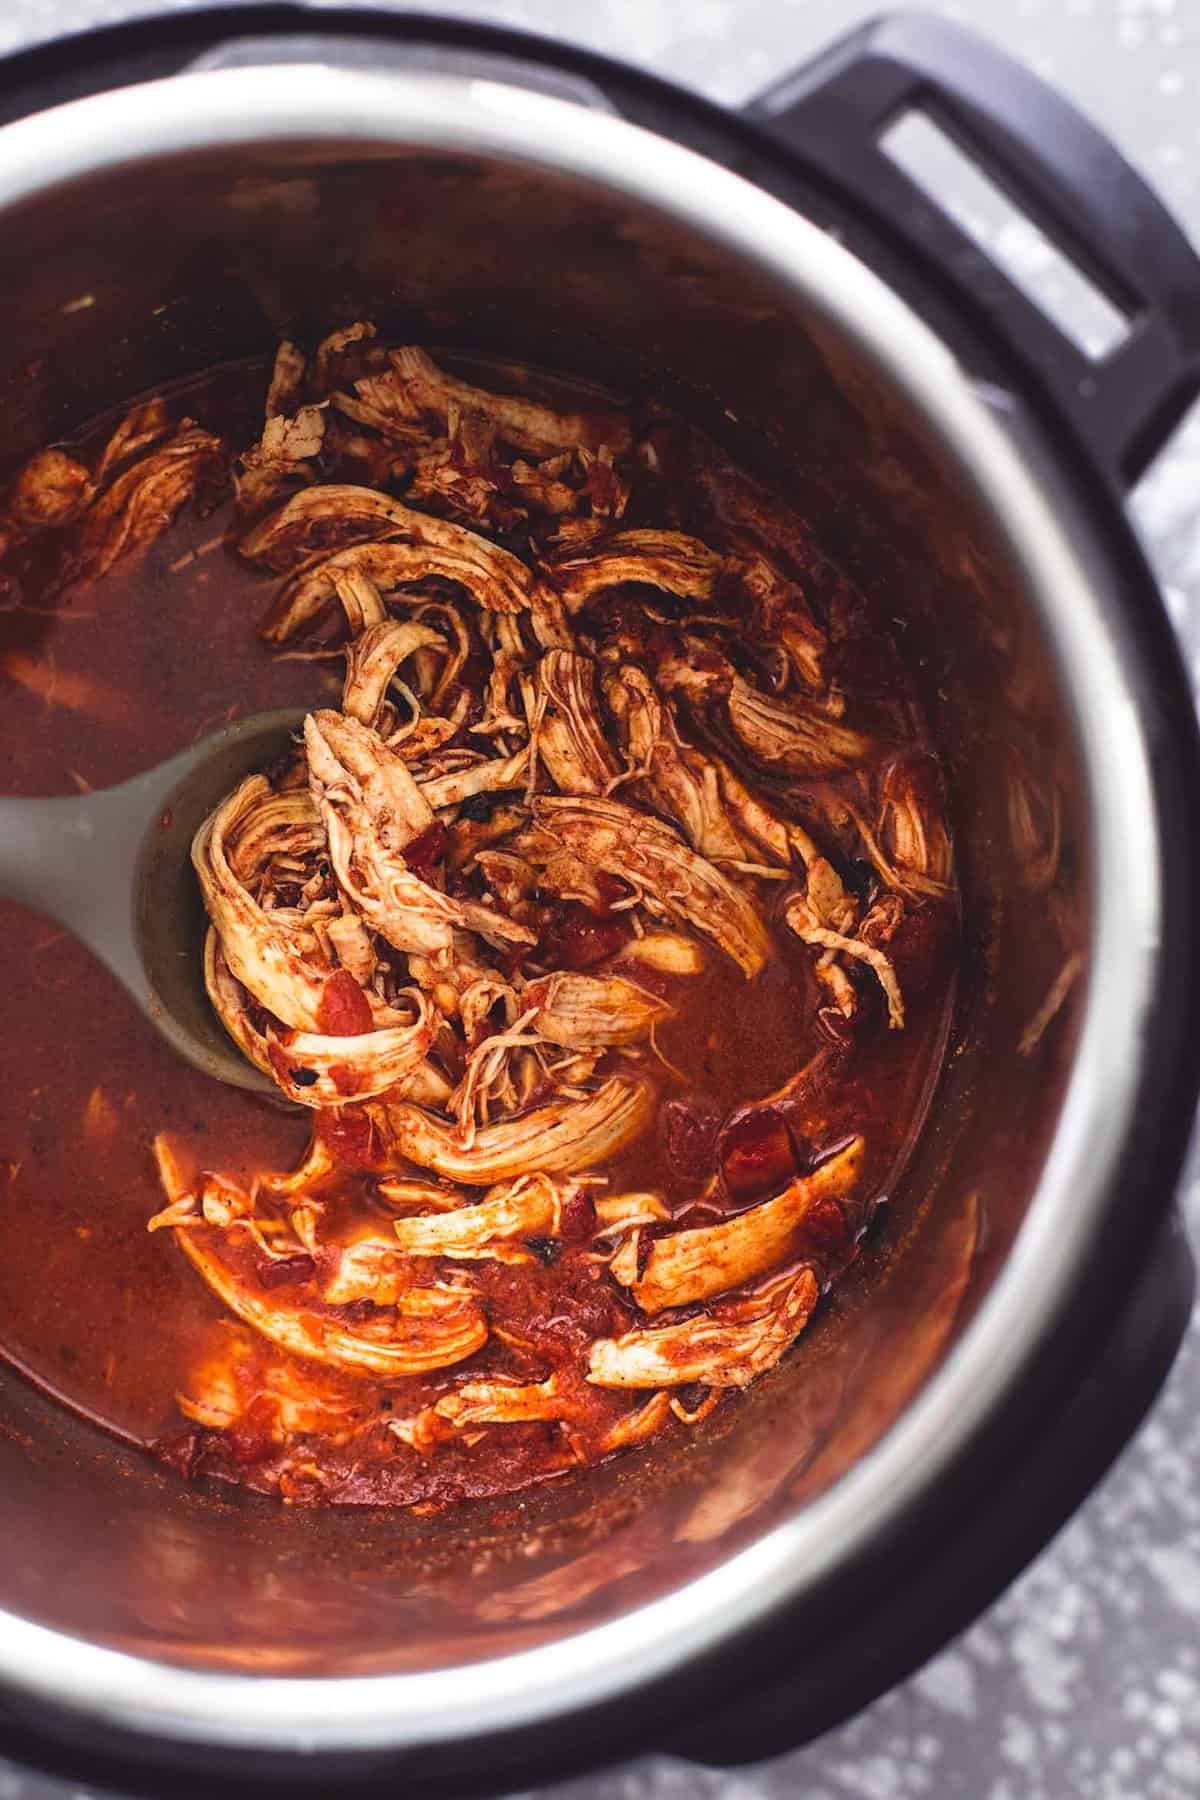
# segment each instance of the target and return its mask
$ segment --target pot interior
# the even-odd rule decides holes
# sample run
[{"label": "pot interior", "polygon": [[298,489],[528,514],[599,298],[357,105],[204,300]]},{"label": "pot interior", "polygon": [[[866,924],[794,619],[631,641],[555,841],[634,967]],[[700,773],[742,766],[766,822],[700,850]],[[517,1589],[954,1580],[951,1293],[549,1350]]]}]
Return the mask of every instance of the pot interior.
[{"label": "pot interior", "polygon": [[678,1445],[632,1453],[590,1475],[431,1520],[361,1512],[309,1512],[182,1480],[71,1416],[6,1370],[0,1380],[0,1607],[82,1637],[176,1663],[282,1674],[402,1671],[444,1666],[542,1642],[663,1593],[819,1496],[879,1439],[930,1377],[1004,1264],[1052,1138],[1073,1051],[1080,981],[1049,1018],[1056,979],[1086,949],[1089,830],[1074,729],[1059,676],[1024,581],[970,485],[902,394],[822,313],[679,220],[586,180],[499,157],[325,138],[158,156],[49,189],[8,209],[0,224],[9,266],[0,379],[12,463],[148,388],[368,318],[393,339],[503,356],[624,389],[650,379],[796,502],[826,550],[898,620],[947,769],[964,910],[964,962],[951,1042],[927,1127],[904,1181],[858,1262],[784,1364]]}]

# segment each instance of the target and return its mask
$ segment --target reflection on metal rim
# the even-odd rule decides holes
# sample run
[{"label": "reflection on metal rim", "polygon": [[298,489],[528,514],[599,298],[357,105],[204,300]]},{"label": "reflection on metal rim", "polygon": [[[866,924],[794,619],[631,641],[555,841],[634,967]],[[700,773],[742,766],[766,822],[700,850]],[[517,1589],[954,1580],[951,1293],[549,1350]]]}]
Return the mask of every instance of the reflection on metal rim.
[{"label": "reflection on metal rim", "polygon": [[1052,1319],[1092,1234],[1131,1116],[1160,940],[1159,847],[1150,774],[1138,714],[1122,668],[1119,619],[1053,509],[944,348],[896,296],[831,239],[737,176],[627,123],[488,80],[279,66],[191,75],[74,103],[0,131],[0,209],[97,169],[208,147],[307,141],[392,149],[399,144],[494,156],[572,176],[661,212],[743,259],[846,336],[925,417],[1001,529],[1039,610],[1077,719],[1094,815],[1096,888],[1091,980],[1077,1056],[1055,1143],[1009,1263],[946,1363],[876,1450],[808,1510],[669,1597],[548,1647],[451,1671],[331,1680],[249,1679],[170,1667],[90,1645],[0,1614],[0,1681],[113,1724],[180,1739],[301,1751],[430,1744],[533,1725],[627,1691],[739,1632],[831,1570],[938,1475],[1010,1386],[1032,1342]]}]

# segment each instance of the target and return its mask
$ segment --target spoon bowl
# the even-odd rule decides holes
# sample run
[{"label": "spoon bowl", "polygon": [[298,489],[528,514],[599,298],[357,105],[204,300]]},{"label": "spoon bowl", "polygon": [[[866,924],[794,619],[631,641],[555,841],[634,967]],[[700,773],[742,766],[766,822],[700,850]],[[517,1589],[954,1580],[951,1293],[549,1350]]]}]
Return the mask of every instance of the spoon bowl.
[{"label": "spoon bowl", "polygon": [[190,860],[191,841],[202,822],[243,778],[268,767],[286,753],[306,714],[293,708],[252,715],[211,735],[158,766],[118,786],[83,795],[44,799],[0,799],[0,894],[53,917],[79,937],[117,977],[163,1037],[181,1057],[217,1080],[279,1100],[279,1089],[229,1041],[209,1001],[203,980],[202,955],[207,920]]}]

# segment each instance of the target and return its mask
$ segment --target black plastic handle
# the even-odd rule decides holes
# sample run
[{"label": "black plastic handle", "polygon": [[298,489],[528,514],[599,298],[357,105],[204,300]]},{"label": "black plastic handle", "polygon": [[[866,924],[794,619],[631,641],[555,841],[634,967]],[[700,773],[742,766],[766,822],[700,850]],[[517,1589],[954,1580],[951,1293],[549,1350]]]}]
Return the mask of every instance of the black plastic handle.
[{"label": "black plastic handle", "polygon": [[[844,191],[982,311],[1013,352],[1031,368],[1102,472],[1123,488],[1137,479],[1200,389],[1200,262],[1177,222],[1106,137],[1057,91],[979,35],[942,19],[901,12],[864,25],[752,102],[747,115]],[[1130,320],[1129,332],[1109,354],[1094,360],[1076,346],[889,155],[879,140],[890,125],[910,110],[924,114],[945,132]]]}]

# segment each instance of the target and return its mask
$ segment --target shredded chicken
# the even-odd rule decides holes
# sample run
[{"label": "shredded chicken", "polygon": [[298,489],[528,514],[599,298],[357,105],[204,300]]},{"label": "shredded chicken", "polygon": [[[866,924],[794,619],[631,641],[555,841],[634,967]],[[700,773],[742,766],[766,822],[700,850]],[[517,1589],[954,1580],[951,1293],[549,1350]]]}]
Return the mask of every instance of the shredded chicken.
[{"label": "shredded chicken", "polygon": [[559,1234],[564,1199],[572,1190],[543,1172],[521,1176],[490,1192],[482,1201],[429,1217],[416,1217],[396,1221],[393,1227],[400,1248],[409,1255],[470,1257],[485,1251],[498,1240],[509,1238],[552,1238]]},{"label": "shredded chicken", "polygon": [[171,442],[134,462],[105,489],[87,511],[80,534],[80,552],[84,571],[93,580],[105,575],[121,556],[151,543],[161,535],[194,492],[202,475],[213,468],[221,448],[220,439],[185,422]]},{"label": "shredded chicken", "polygon": [[819,1286],[811,1269],[806,1268],[745,1299],[722,1303],[706,1315],[701,1314],[672,1325],[632,1331],[615,1340],[598,1339],[591,1348],[588,1379],[603,1387],[640,1388],[702,1383],[711,1387],[743,1387],[775,1364],[805,1326],[818,1300]]},{"label": "shredded chicken", "polygon": [[333,713],[310,714],[305,730],[310,779],[326,827],[330,859],[342,891],[360,915],[397,950],[447,956],[455,925],[477,930],[490,941],[502,944],[532,942],[532,934],[519,924],[477,902],[457,900],[419,878],[404,860],[404,849],[433,826],[433,811],[402,758],[359,722]]},{"label": "shredded chicken", "polygon": [[[785,913],[787,923],[803,941],[823,951],[842,954],[871,968],[878,979],[887,1001],[889,1025],[897,1030],[905,1024],[904,1001],[892,962],[883,950],[857,938],[830,929],[821,923],[820,916],[807,896],[795,895],[788,903]],[[847,996],[847,1010],[853,1013],[852,993]],[[834,991],[840,998],[841,990],[835,987]]]},{"label": "shredded chicken", "polygon": [[786,705],[763,694],[739,675],[732,679],[728,701],[729,719],[735,733],[754,759],[792,774],[825,774],[851,768],[865,761],[873,750],[869,737],[796,702]]},{"label": "shredded chicken", "polygon": [[676,532],[638,529],[623,531],[589,545],[583,554],[567,557],[550,566],[548,573],[569,612],[577,612],[594,594],[622,583],[635,582],[658,587],[683,598],[707,602],[713,598],[722,560],[699,541]]},{"label": "shredded chicken", "polygon": [[205,987],[213,1007],[222,1025],[246,1058],[263,1072],[275,1078],[267,1037],[251,1017],[246,1003],[248,991],[235,977],[226,959],[221,939],[215,927],[210,927],[205,936],[204,967]]},{"label": "shredded chicken", "polygon": [[537,822],[587,865],[626,880],[665,916],[679,919],[711,938],[752,978],[762,967],[768,955],[768,941],[761,915],[750,896],[712,864],[688,848],[673,831],[655,819],[615,800],[558,797],[538,799],[533,810]]},{"label": "shredded chicken", "polygon": [[420,989],[412,989],[415,1017],[412,1024],[348,1036],[296,1032],[268,1035],[268,1056],[272,1075],[289,1100],[311,1107],[337,1107],[402,1088],[422,1067],[435,1035],[435,1014]]},{"label": "shredded chicken", "polygon": [[537,455],[580,447],[598,451],[603,444],[622,449],[630,441],[629,423],[613,413],[563,414],[522,396],[485,392],[444,372],[419,348],[410,346],[391,352],[386,373],[357,382],[353,396],[338,394],[336,403],[352,418],[387,434],[399,427],[403,433],[425,418],[445,423],[452,410],[485,416],[495,433],[517,447]]},{"label": "shredded chicken", "polygon": [[631,963],[660,973],[693,976],[702,973],[705,966],[704,954],[700,945],[693,939],[684,935],[665,931],[646,931],[621,951],[618,966]]},{"label": "shredded chicken", "polygon": [[245,452],[240,460],[235,479],[239,504],[247,511],[258,510],[295,486],[308,484],[316,479],[314,464],[322,449],[325,435],[325,413],[321,407],[301,406],[292,416],[274,412],[268,417],[259,443]]},{"label": "shredded chicken", "polygon": [[22,469],[9,495],[7,513],[10,531],[24,535],[68,524],[86,508],[94,491],[94,482],[86,466],[62,450],[48,449],[36,454]]},{"label": "shredded chicken", "polygon": [[319,1031],[325,976],[309,951],[296,920],[280,912],[265,912],[230,868],[225,842],[270,790],[263,776],[249,777],[202,826],[193,844],[192,857],[208,912],[219,938],[222,955],[231,972],[275,1018],[297,1030]]},{"label": "shredded chicken", "polygon": [[641,1133],[648,1120],[651,1097],[646,1085],[614,1077],[588,1096],[544,1105],[479,1131],[469,1147],[462,1144],[457,1130],[424,1110],[404,1103],[388,1106],[378,1122],[390,1155],[429,1169],[449,1180],[469,1186],[485,1186],[535,1170],[548,1175],[585,1170],[610,1157]]},{"label": "shredded chicken", "polygon": [[694,748],[683,743],[673,718],[656,691],[648,674],[635,665],[625,665],[614,671],[604,685],[610,709],[623,728],[632,773],[644,786],[655,806],[677,821],[694,850],[711,861],[737,864],[747,859],[749,851],[724,806],[717,764]]},{"label": "shredded chicken", "polygon": [[530,571],[516,556],[466,528],[416,510],[370,488],[330,485],[308,489],[293,498],[242,540],[241,553],[251,561],[294,566],[308,554],[311,545],[325,546],[332,539],[350,545],[311,570],[301,570],[283,589],[261,630],[268,641],[281,641],[309,621],[331,595],[334,577],[345,569],[361,569],[386,588],[434,576],[461,583],[487,611],[519,612],[529,605]]},{"label": "shredded chicken", "polygon": [[226,1322],[189,1368],[185,1387],[177,1396],[180,1408],[189,1419],[215,1430],[231,1430],[253,1411],[260,1428],[266,1424],[274,1442],[282,1444],[295,1434],[317,1435],[337,1443],[351,1436],[369,1417],[369,1398],[343,1376],[324,1370],[319,1376],[274,1353],[254,1332]]},{"label": "shredded chicken", "polygon": [[523,1003],[533,1010],[533,1025],[543,1038],[558,1045],[582,1051],[634,1043],[650,1036],[656,1025],[671,1016],[674,1009],[666,1002],[618,975],[599,977],[561,971],[531,984],[524,992]]},{"label": "shredded chicken", "polygon": [[303,398],[307,361],[302,351],[292,342],[285,340],[278,347],[264,407],[265,420],[269,422],[277,417],[296,412]]},{"label": "shredded chicken", "polygon": [[741,586],[752,601],[756,623],[764,636],[779,639],[794,673],[808,688],[820,691],[824,686],[824,667],[827,642],[799,585],[783,576],[770,557],[753,550],[740,567]]},{"label": "shredded chicken", "polygon": [[[190,420],[182,420],[173,435],[167,407],[160,397],[133,407],[113,433],[92,469],[60,448],[50,448],[37,452],[17,474],[0,517],[0,552],[40,532],[83,521],[79,535],[80,573],[93,580],[103,575],[126,552],[154,540],[163,531],[192,492],[201,474],[213,466],[221,447],[218,439],[197,429]],[[159,454],[143,455],[169,436],[172,440]],[[126,472],[120,481],[113,478],[124,465]]]},{"label": "shredded chicken", "polygon": [[322,1312],[323,1302],[313,1295],[290,1301],[286,1291],[264,1287],[254,1274],[229,1256],[223,1239],[231,1235],[206,1226],[180,1225],[175,1230],[175,1238],[196,1270],[229,1310],[268,1340],[302,1358],[392,1378],[449,1366],[470,1356],[487,1341],[487,1324],[477,1305],[460,1291],[438,1287],[412,1287],[400,1295],[389,1315],[371,1321],[371,1328],[354,1331]]},{"label": "shredded chicken", "polygon": [[[415,346],[391,351],[363,321],[304,351],[280,346],[257,443],[232,458],[239,555],[279,581],[258,635],[268,650],[317,661],[333,702],[311,710],[289,758],[240,784],[197,833],[192,856],[209,919],[203,975],[214,1010],[235,1044],[310,1121],[309,1145],[293,1170],[192,1169],[174,1141],[155,1143],[164,1203],[154,1216],[233,1318],[190,1371],[179,1404],[201,1434],[258,1434],[286,1497],[323,1480],[332,1446],[352,1465],[479,1457],[500,1440],[544,1477],[700,1423],[725,1389],[744,1387],[785,1355],[860,1238],[887,1155],[822,1099],[815,1070],[881,1021],[862,1001],[876,981],[896,1031],[914,1014],[907,986],[924,910],[953,902],[954,860],[933,758],[836,680],[847,617],[828,604],[833,580],[807,540],[777,541],[749,500],[653,508],[659,453],[619,406],[567,411],[521,390],[497,395],[449,373]],[[2,527],[18,537],[76,520],[95,575],[162,528],[217,457],[217,440],[152,405],[132,412],[92,467],[54,450],[29,464],[9,493]],[[727,995],[778,1007],[776,956],[812,1041],[805,1068],[776,1093],[732,1112],[719,1075]],[[97,1086],[83,1114],[89,1140],[121,1131],[118,1099]],[[742,1099],[764,1093],[750,1034]],[[666,527],[708,520],[713,542]]]},{"label": "shredded chicken", "polygon": [[606,793],[620,770],[606,740],[595,697],[594,666],[589,658],[561,649],[548,649],[538,665],[538,680],[532,695],[530,726],[539,758],[557,787],[565,793],[600,795]]},{"label": "shredded chicken", "polygon": [[763,1274],[792,1254],[814,1205],[825,1199],[848,1199],[861,1174],[865,1145],[860,1137],[821,1165],[811,1176],[797,1178],[777,1196],[739,1214],[721,1225],[680,1231],[652,1243],[642,1269],[630,1284],[634,1296],[644,1311],[653,1314],[666,1307],[687,1305],[725,1292]]},{"label": "shredded chicken", "polygon": [[362,632],[348,647],[342,711],[368,726],[377,727],[389,686],[398,671],[408,658],[423,649],[445,653],[449,647],[437,632],[420,623],[385,619]]}]

